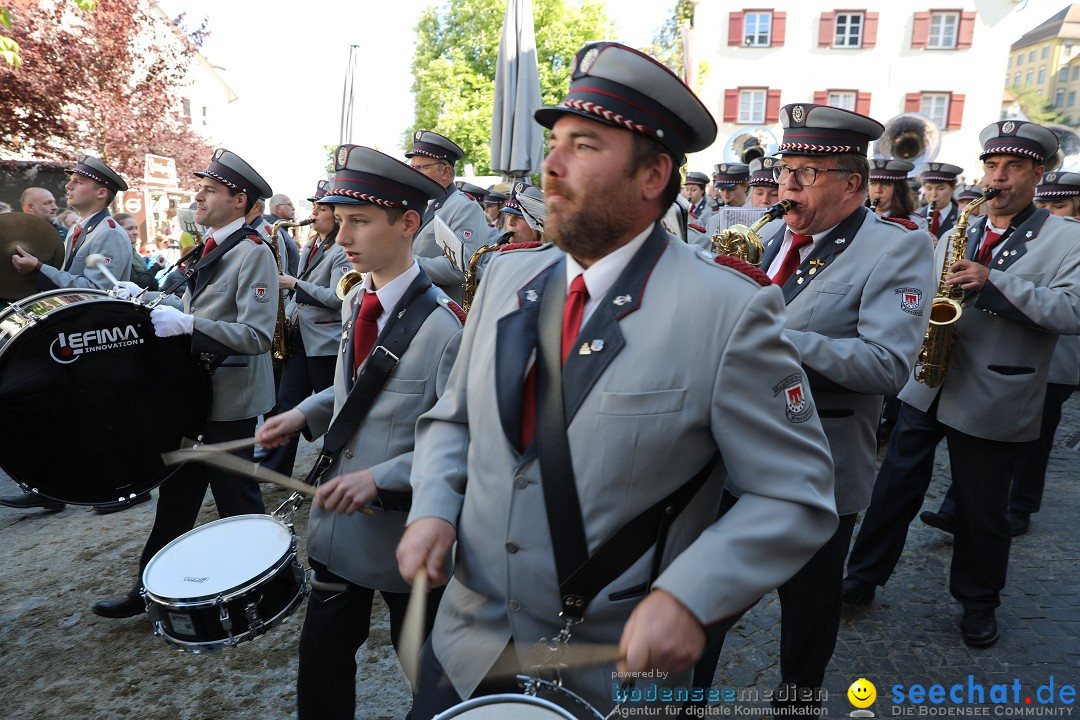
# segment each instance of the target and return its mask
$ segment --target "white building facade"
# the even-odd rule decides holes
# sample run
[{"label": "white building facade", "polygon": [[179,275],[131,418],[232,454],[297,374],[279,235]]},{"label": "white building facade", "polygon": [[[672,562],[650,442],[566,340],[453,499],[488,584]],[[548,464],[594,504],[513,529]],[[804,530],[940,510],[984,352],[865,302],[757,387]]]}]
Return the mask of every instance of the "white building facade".
[{"label": "white building facade", "polygon": [[846,5],[830,0],[774,0],[762,3],[751,0],[700,0],[696,3],[691,56],[698,75],[690,80],[719,123],[718,140],[712,147],[691,157],[688,170],[710,171],[713,164],[733,160],[724,153],[732,138],[763,125],[779,140],[783,136],[777,120],[780,107],[789,103],[810,102],[833,105],[868,115],[883,123],[902,113],[920,113],[940,129],[941,147],[935,159],[964,167],[967,182],[981,176],[978,135],[985,125],[1000,119],[1003,77],[1011,43],[1021,31],[1010,17],[1018,4],[1012,0],[916,0],[912,2],[868,0]]}]

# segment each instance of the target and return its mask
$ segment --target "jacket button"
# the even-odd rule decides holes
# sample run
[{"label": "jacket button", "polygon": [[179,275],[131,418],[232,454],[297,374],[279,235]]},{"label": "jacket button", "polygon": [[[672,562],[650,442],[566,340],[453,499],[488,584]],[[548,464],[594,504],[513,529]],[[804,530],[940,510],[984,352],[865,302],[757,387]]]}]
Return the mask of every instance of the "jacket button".
[{"label": "jacket button", "polygon": [[515,483],[517,488],[522,489],[526,488],[530,482],[527,477],[523,475],[518,475],[515,479]]},{"label": "jacket button", "polygon": [[515,599],[511,599],[508,604],[509,610],[516,612],[521,611],[522,607],[521,603]]},{"label": "jacket button", "polygon": [[353,453],[350,449],[346,449],[343,454],[346,459],[352,459],[353,457]]},{"label": "jacket button", "polygon": [[506,551],[511,554],[515,553],[520,549],[516,544],[512,542],[508,542],[505,546]]}]

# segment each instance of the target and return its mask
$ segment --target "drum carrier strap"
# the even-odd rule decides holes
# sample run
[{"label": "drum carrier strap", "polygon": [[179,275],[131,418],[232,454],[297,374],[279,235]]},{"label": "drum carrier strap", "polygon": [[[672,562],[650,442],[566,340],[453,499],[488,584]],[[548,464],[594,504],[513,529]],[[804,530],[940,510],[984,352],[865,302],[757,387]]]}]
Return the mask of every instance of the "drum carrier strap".
[{"label": "drum carrier strap", "polygon": [[564,643],[569,637],[569,628],[581,622],[590,603],[599,592],[626,571],[655,544],[655,552],[648,586],[658,576],[668,530],[675,519],[697,493],[714,469],[720,457],[719,451],[691,478],[673,492],[639,514],[601,544],[590,557],[571,459],[564,405],[562,378],[562,318],[566,295],[566,273],[558,272],[549,282],[542,298],[539,318],[537,443],[545,504],[560,588],[561,604],[560,617],[567,623],[559,638]]},{"label": "drum carrier strap", "polygon": [[[438,305],[438,293],[425,273],[421,272],[412,283],[392,313],[379,338],[380,342],[369,355],[343,405],[324,437],[323,447],[306,480],[307,484],[316,485],[321,477],[326,472],[369,411],[384,385],[421,326]],[[408,511],[411,507],[411,493],[379,489],[377,498],[371,504],[385,510]]]}]

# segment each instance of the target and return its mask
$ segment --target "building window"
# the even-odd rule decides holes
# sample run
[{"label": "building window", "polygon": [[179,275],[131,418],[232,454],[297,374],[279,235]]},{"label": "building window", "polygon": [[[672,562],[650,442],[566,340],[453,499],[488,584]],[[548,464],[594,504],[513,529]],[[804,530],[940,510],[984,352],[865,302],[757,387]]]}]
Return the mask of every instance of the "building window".
[{"label": "building window", "polygon": [[862,46],[863,17],[863,13],[837,13],[836,18],[834,47],[858,48]]},{"label": "building window", "polygon": [[1017,67],[1021,66],[1023,64],[1024,60],[1024,53],[1022,52],[1017,55],[1016,59],[1016,63]]},{"label": "building window", "polygon": [[182,101],[182,116],[190,118],[191,114],[191,100],[185,97]]},{"label": "building window", "polygon": [[850,111],[856,112],[856,92],[850,91],[830,91],[828,97],[828,105]]},{"label": "building window", "polygon": [[1033,49],[1031,49],[1028,54],[1028,62],[1031,63],[1035,61],[1036,57],[1036,51]]},{"label": "building window", "polygon": [[1080,80],[1080,63],[1072,68],[1071,79],[1073,81]]},{"label": "building window", "polygon": [[1065,89],[1058,89],[1055,94],[1054,105],[1055,108],[1062,108],[1065,103]]},{"label": "building window", "polygon": [[930,28],[927,47],[934,49],[952,49],[957,47],[957,32],[959,21],[959,13],[953,12],[932,12],[930,20]]},{"label": "building window", "polygon": [[1041,59],[1045,59],[1049,58],[1050,52],[1050,45],[1046,45],[1042,47]]},{"label": "building window", "polygon": [[920,112],[931,120],[939,127],[944,128],[947,124],[948,116],[949,94],[937,94],[923,93],[921,100]]},{"label": "building window", "polygon": [[202,123],[204,126],[208,125],[208,106],[202,106]]},{"label": "building window", "polygon": [[739,95],[738,117],[737,122],[741,124],[763,124],[765,120],[766,89],[753,89],[751,90],[740,90]]},{"label": "building window", "polygon": [[1034,73],[1032,69],[1027,69],[1025,76],[1025,85],[1032,85],[1034,77]]},{"label": "building window", "polygon": [[1040,84],[1044,84],[1046,81],[1047,69],[1045,65],[1039,67],[1037,83]]},{"label": "building window", "polygon": [[1062,67],[1059,72],[1057,78],[1058,82],[1066,82],[1068,79],[1068,67]]},{"label": "building window", "polygon": [[1014,74],[1013,81],[1013,85],[1015,86],[1019,86],[1021,82],[1021,74],[1019,71]]},{"label": "building window", "polygon": [[1076,91],[1069,91],[1067,99],[1067,107],[1074,107],[1076,100]]},{"label": "building window", "polygon": [[770,38],[772,14],[768,12],[747,12],[744,17],[744,44],[749,47],[770,47]]}]

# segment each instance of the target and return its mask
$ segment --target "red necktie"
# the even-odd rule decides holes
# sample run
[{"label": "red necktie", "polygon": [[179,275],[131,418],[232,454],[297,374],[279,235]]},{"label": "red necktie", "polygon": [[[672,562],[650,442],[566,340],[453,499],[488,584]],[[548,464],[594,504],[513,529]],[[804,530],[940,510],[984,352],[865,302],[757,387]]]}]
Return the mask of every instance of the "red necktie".
[{"label": "red necktie", "polygon": [[777,273],[772,279],[773,283],[782,287],[801,264],[801,257],[800,250],[803,248],[813,244],[813,237],[792,232],[792,242],[782,264]]},{"label": "red necktie", "polygon": [[940,228],[940,211],[934,209],[932,215],[932,219],[929,230],[931,234],[937,236]]},{"label": "red necktie", "polygon": [[[571,284],[569,293],[564,306],[561,347],[564,365],[577,339],[589,294],[582,274],[577,276]],[[535,435],[536,425],[536,370],[535,363],[525,378],[522,400],[522,416],[520,442],[520,450],[525,451]]]},{"label": "red necktie", "polygon": [[377,322],[383,311],[382,306],[375,292],[365,292],[356,321],[354,331],[354,355],[353,359],[354,375],[371,351],[378,336],[378,329]]},{"label": "red necktie", "polygon": [[82,225],[79,225],[74,233],[72,237],[71,244],[69,250],[69,254],[73,253],[78,240],[82,233],[84,229]]},{"label": "red necktie", "polygon": [[305,262],[304,268],[305,270],[309,268],[311,264],[312,259],[319,245],[319,242],[313,241],[309,253]]},{"label": "red necktie", "polygon": [[993,231],[987,230],[984,235],[981,245],[976,256],[976,262],[988,266],[992,258],[992,253],[994,246],[1000,241],[1002,234]]},{"label": "red necktie", "polygon": [[205,242],[204,248],[200,257],[204,257],[209,254],[212,250],[216,248],[216,243],[215,239],[211,235]]}]

